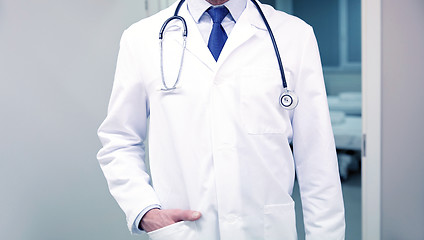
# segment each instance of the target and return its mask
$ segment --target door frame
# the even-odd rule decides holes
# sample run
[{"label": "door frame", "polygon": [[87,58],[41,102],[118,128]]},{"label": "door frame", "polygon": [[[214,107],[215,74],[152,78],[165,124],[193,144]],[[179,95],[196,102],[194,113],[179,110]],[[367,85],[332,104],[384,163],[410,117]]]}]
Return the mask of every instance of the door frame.
[{"label": "door frame", "polygon": [[371,1],[361,0],[362,11],[362,95],[362,125],[363,137],[362,160],[362,240],[377,240],[381,239],[381,85],[382,77],[381,73],[382,53],[381,47],[382,41],[381,0],[375,0]]}]

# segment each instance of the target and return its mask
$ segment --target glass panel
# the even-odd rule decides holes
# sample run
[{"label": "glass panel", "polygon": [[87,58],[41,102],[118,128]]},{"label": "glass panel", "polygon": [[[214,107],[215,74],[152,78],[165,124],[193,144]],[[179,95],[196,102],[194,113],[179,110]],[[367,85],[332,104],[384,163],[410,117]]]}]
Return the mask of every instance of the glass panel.
[{"label": "glass panel", "polygon": [[276,6],[276,0],[261,0],[260,2],[264,4],[268,4],[274,6]]},{"label": "glass panel", "polygon": [[348,62],[361,62],[361,0],[349,0],[348,3]]},{"label": "glass panel", "polygon": [[327,66],[336,67],[340,65],[340,60],[339,35],[340,37],[339,28],[339,2],[335,0],[322,0],[318,1],[314,0],[295,0],[293,3],[293,14],[301,18],[313,27],[316,35],[321,54],[323,66]]}]

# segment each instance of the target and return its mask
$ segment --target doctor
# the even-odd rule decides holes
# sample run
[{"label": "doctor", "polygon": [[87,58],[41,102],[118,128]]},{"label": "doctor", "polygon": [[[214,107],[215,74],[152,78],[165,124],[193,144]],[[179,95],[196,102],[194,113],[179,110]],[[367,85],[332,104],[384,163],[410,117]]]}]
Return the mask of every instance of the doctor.
[{"label": "doctor", "polygon": [[[294,111],[280,107],[279,97],[282,91],[282,80],[270,36],[258,10],[251,0],[186,0],[177,14],[186,20],[188,33],[183,63],[180,70],[180,61],[183,47],[182,24],[172,20],[165,31],[162,65],[158,34],[164,21],[173,15],[178,3],[155,15],[140,21],[125,31],[122,37],[115,78],[107,116],[98,131],[103,147],[97,155],[112,194],[126,215],[129,228],[133,233],[147,232],[152,240],[284,240],[297,239],[294,204],[291,195],[296,172],[300,188],[307,240],[344,239],[345,228],[343,203],[335,150],[318,49],[312,28],[299,19],[259,3],[274,34],[284,65],[284,73],[289,89],[297,94],[299,102]],[[149,143],[150,175],[145,161],[146,151],[143,143],[147,136],[147,123],[149,117]],[[179,79],[174,91],[161,91],[163,87],[161,68],[166,86],[171,86]]]}]

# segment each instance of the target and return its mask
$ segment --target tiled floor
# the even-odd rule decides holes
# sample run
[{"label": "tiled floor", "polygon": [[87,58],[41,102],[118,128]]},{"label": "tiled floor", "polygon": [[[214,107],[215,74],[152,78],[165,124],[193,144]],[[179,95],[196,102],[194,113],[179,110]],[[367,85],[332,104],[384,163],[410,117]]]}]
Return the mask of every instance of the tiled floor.
[{"label": "tiled floor", "polygon": [[[343,194],[345,207],[346,223],[346,240],[361,240],[361,176],[359,171],[351,174],[347,180],[342,182]],[[299,240],[304,240],[305,238],[304,233],[303,218],[301,210],[301,205],[298,185],[296,181],[293,193],[293,198],[296,204],[296,209],[297,227],[299,238]]]}]

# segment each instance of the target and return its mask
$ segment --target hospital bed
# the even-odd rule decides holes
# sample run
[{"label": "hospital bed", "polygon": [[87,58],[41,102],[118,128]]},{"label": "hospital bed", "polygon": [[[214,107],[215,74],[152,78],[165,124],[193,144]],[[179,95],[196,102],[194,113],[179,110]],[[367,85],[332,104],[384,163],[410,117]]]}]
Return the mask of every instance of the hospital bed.
[{"label": "hospital bed", "polygon": [[361,107],[361,93],[353,92],[344,92],[336,96],[328,96],[328,102],[330,110],[330,114],[338,156],[340,175],[342,179],[346,180],[350,170],[354,170],[359,168],[359,163],[361,154],[362,132]]}]

